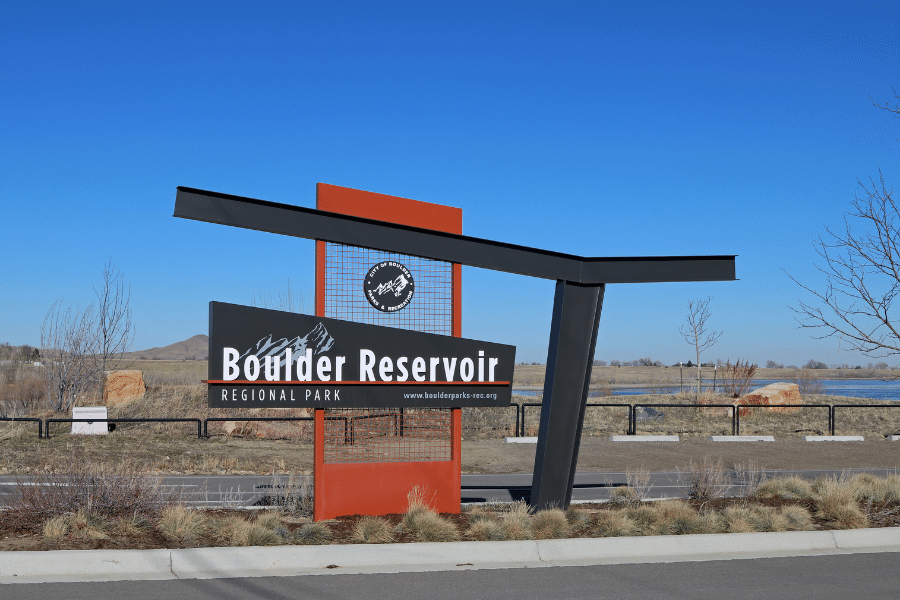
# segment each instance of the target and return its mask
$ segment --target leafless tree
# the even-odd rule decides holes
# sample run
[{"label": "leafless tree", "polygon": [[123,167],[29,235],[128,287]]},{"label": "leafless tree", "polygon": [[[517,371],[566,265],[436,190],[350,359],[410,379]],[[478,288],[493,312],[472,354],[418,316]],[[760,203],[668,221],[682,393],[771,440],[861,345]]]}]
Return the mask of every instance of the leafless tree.
[{"label": "leafless tree", "polygon": [[693,346],[695,350],[697,371],[697,395],[700,395],[701,378],[702,370],[700,357],[702,352],[714,345],[718,340],[723,332],[719,331],[709,331],[707,322],[711,315],[709,308],[711,297],[704,299],[696,299],[688,302],[688,312],[685,324],[679,327],[679,331],[688,343]]},{"label": "leafless tree", "polygon": [[130,347],[133,337],[130,304],[130,286],[126,286],[122,273],[110,260],[103,268],[101,288],[94,288],[97,301],[96,322],[94,346],[94,356],[101,396],[103,392],[105,372],[119,368],[123,355]]},{"label": "leafless tree", "polygon": [[293,312],[298,313],[311,312],[310,300],[302,291],[294,292],[290,278],[288,278],[286,289],[278,292],[274,297],[270,289],[264,296],[262,293],[257,294],[254,290],[251,306],[287,312]]},{"label": "leafless tree", "polygon": [[59,299],[51,307],[42,324],[40,334],[41,355],[46,359],[45,371],[47,379],[47,395],[52,407],[58,412],[67,412],[79,397],[85,393],[95,381],[94,351],[96,316],[92,304],[83,310],[69,307],[64,309]]},{"label": "leafless tree", "polygon": [[[808,303],[801,300],[794,310],[802,327],[817,329],[821,333],[816,338],[837,337],[851,349],[873,357],[881,357],[900,354],[900,332],[894,320],[893,303],[900,291],[900,213],[892,191],[879,168],[878,179],[870,178],[868,182],[858,181],[860,189],[852,202],[852,211],[845,215],[843,229],[837,231],[827,228],[814,244],[824,263],[816,266],[825,278],[822,288],[804,284],[789,274],[790,278],[815,298]],[[896,105],[872,103],[900,118],[900,95],[894,90]]]}]

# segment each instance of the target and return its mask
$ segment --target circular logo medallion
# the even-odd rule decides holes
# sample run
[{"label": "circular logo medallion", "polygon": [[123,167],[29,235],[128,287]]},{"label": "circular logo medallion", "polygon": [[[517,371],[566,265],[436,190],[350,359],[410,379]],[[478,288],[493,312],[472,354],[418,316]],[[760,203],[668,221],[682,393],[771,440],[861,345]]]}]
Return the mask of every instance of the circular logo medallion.
[{"label": "circular logo medallion", "polygon": [[415,287],[413,278],[409,270],[399,262],[393,261],[383,261],[372,266],[365,277],[363,288],[367,299],[372,306],[381,312],[394,312],[405,308],[412,299]]}]

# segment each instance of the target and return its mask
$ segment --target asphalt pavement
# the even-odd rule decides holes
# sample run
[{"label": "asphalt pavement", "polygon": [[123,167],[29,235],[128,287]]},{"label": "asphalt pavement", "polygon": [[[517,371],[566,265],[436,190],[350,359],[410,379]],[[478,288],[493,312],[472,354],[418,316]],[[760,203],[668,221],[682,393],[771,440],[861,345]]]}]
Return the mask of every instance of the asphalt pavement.
[{"label": "asphalt pavement", "polygon": [[[288,476],[279,476],[275,481],[271,475],[169,475],[162,478],[163,486],[180,492],[186,503],[198,507],[221,508],[248,508],[267,504],[265,499],[288,481]],[[532,475],[528,473],[505,474],[462,474],[461,498],[464,503],[528,501]],[[602,501],[608,499],[613,489],[627,484],[627,473],[608,473],[577,473],[575,479],[572,498],[573,502]],[[649,498],[683,498],[688,496],[688,473],[676,471],[658,471],[650,473],[650,485]],[[839,476],[850,473],[867,472],[882,476],[894,474],[894,469],[765,471],[768,477],[797,475],[811,480],[821,476]],[[36,481],[26,476],[0,476],[0,506],[6,505],[17,480],[30,485]],[[741,487],[735,473],[728,472],[731,487],[728,493],[734,495],[741,493]],[[311,485],[311,477],[297,477],[297,484],[305,480]]]}]

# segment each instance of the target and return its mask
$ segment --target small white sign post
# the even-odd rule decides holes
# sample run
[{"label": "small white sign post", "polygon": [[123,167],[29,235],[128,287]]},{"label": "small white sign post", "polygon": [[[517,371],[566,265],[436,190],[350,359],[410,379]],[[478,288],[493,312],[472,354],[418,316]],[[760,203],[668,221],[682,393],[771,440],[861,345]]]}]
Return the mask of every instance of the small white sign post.
[{"label": "small white sign post", "polygon": [[72,419],[90,419],[90,422],[73,422],[71,432],[74,436],[75,434],[90,435],[105,435],[108,433],[107,412],[107,407],[103,406],[99,407],[73,407]]}]

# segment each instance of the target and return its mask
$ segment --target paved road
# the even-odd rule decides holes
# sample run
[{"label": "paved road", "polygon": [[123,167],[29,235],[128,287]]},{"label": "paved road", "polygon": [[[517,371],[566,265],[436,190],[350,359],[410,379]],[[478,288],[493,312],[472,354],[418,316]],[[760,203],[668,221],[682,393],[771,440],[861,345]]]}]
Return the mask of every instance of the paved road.
[{"label": "paved road", "polygon": [[[196,506],[217,508],[222,507],[247,507],[258,505],[273,489],[273,476],[243,475],[179,475],[163,477],[163,486],[180,489],[186,501]],[[462,476],[462,502],[471,502],[528,500],[532,474],[521,474],[475,474]],[[614,488],[626,484],[627,478],[625,473],[581,473],[576,475],[572,501],[593,501],[607,499]],[[674,471],[651,472],[650,498],[687,497],[687,474]],[[802,471],[767,471],[768,476],[798,474],[810,480],[825,475],[839,476],[844,472],[857,472],[846,470],[806,470]],[[0,505],[4,505],[17,480],[16,476],[0,476]],[[883,476],[896,472],[888,469],[868,469],[864,471]],[[732,486],[731,493],[736,494],[741,490],[736,486]],[[280,481],[283,486],[288,480],[283,476]],[[731,478],[735,484],[733,472]]]},{"label": "paved road", "polygon": [[896,598],[900,583],[896,553],[883,553],[723,561],[491,570],[393,574],[335,575],[271,578],[91,583],[13,584],[0,586],[0,598],[27,600],[62,598],[69,600],[144,600],[148,598],[177,598],[181,600],[246,600],[262,598],[272,600],[305,599],[328,600],[423,600],[488,598],[492,600],[601,599],[628,600],[725,600],[799,598],[814,598],[818,600],[846,600],[850,598]]}]

